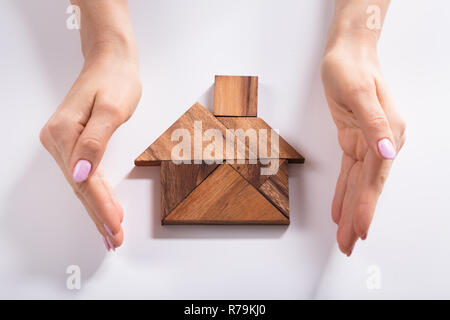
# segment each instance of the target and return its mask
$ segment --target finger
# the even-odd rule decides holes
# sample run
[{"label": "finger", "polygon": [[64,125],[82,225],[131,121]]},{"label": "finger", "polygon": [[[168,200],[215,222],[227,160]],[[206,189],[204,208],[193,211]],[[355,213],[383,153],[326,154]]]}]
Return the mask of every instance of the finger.
[{"label": "finger", "polygon": [[401,149],[405,141],[406,124],[402,117],[396,108],[394,99],[388,87],[383,79],[377,81],[377,94],[379,98],[380,103],[384,110],[392,131],[396,144],[397,152]]},{"label": "finger", "polygon": [[337,234],[337,239],[339,246],[340,250],[348,256],[350,256],[353,250],[353,248],[358,237],[355,232],[353,226],[353,216],[355,199],[358,183],[358,181],[362,166],[362,161],[357,161],[351,168],[348,176],[346,189],[343,202],[342,209],[341,217],[339,223]]},{"label": "finger", "polygon": [[94,212],[99,221],[99,230],[105,238],[111,242],[113,249],[121,245],[123,241],[123,231],[121,227],[121,220],[123,216],[123,210],[115,198],[114,194],[109,193],[111,188],[101,172],[103,168],[99,167],[89,179],[81,184],[76,184],[77,191],[83,199],[85,199],[88,205]]},{"label": "finger", "polygon": [[339,222],[341,217],[342,207],[344,199],[348,177],[351,167],[354,165],[355,161],[354,159],[344,153],[342,157],[341,170],[337,181],[336,186],[335,192],[332,204],[332,218],[335,224],[339,224]]},{"label": "finger", "polygon": [[73,178],[75,182],[80,183],[86,180],[90,174],[94,172],[100,162],[110,138],[114,132],[127,118],[124,112],[117,106],[108,102],[101,98],[97,98],[94,104],[91,116],[76,143],[73,150],[70,161],[73,174]]},{"label": "finger", "polygon": [[124,215],[123,213],[123,209],[119,201],[118,200],[114,190],[111,185],[108,181],[103,168],[101,165],[97,168],[96,173],[100,180],[101,180],[106,192],[110,195],[111,199],[111,200],[116,207],[119,208],[119,213],[120,223],[122,223]]},{"label": "finger", "polygon": [[390,170],[392,163],[391,161],[382,160],[369,150],[364,161],[360,176],[355,199],[355,206],[353,220],[353,225],[355,232],[361,239],[365,240],[375,211],[376,205]]},{"label": "finger", "polygon": [[[78,198],[85,208],[92,221],[93,221],[99,233],[101,234],[103,243],[108,251],[113,250],[121,244],[123,240],[123,233],[119,232],[116,236],[111,236],[111,231],[103,221],[99,213],[95,210],[91,204],[86,198],[85,193],[76,191],[77,198]],[[79,186],[77,185],[73,185],[75,191]]]},{"label": "finger", "polygon": [[[66,170],[64,162],[54,143],[49,143],[50,136],[49,138],[48,134],[49,134],[45,127],[41,132],[40,138],[46,148],[53,157],[65,176],[69,183],[72,181],[70,174]],[[102,236],[102,240],[105,246],[108,251],[111,249],[111,245],[110,245],[105,237],[106,235],[105,228],[102,224],[97,215],[81,193],[76,193],[79,199],[82,203],[91,219],[94,223],[99,232]],[[73,187],[77,187],[75,186],[72,184]]]},{"label": "finger", "polygon": [[120,209],[119,211],[119,215],[120,223],[124,222],[123,221],[124,215],[123,209],[119,201],[118,200],[114,190],[109,182],[107,182],[105,175],[104,177],[104,172],[102,168],[100,167],[97,168],[97,173],[99,174],[101,178],[104,182],[103,184],[106,190],[111,196],[112,201],[114,205]]},{"label": "finger", "polygon": [[382,159],[394,159],[396,154],[395,140],[388,120],[384,111],[378,99],[375,88],[372,90],[365,90],[351,96],[350,99],[349,107],[354,114],[361,125],[361,129],[370,149]]}]

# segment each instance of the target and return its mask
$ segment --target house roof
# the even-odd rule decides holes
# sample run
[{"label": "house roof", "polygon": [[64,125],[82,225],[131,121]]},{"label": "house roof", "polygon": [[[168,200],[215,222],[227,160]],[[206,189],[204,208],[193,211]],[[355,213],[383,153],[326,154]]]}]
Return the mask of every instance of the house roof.
[{"label": "house roof", "polygon": [[[147,148],[135,161],[135,166],[156,166],[160,165],[162,161],[172,160],[172,151],[175,146],[179,144],[179,141],[172,141],[172,135],[176,129],[187,129],[192,137],[194,137],[194,128],[199,129],[199,123],[203,132],[209,129],[216,129],[220,132],[224,139],[222,156],[217,156],[213,155],[208,158],[202,151],[199,160],[229,160],[238,158],[237,152],[233,152],[233,157],[227,156],[227,143],[230,141],[225,139],[227,134],[227,129],[242,129],[245,131],[248,129],[255,129],[259,139],[259,129],[265,129],[269,132],[276,134],[268,124],[262,119],[257,117],[217,116],[214,115],[199,103],[196,103],[188,110],[170,127]],[[299,153],[287,142],[279,135],[278,159],[287,159],[289,163],[304,163],[304,157]],[[232,133],[234,140],[234,150],[236,150],[238,143],[245,143],[245,159],[257,158],[249,149],[248,140]],[[197,160],[198,155],[195,154],[193,140],[191,144],[190,160]],[[270,133],[267,139],[269,156],[263,158],[270,158],[270,139]],[[203,151],[209,143],[207,142],[203,144]]]}]

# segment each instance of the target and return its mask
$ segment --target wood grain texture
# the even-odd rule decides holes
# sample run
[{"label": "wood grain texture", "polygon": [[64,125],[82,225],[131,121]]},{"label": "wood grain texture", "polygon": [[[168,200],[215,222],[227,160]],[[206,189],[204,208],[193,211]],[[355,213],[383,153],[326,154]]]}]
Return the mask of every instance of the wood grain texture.
[{"label": "wood grain texture", "polygon": [[[216,117],[220,122],[224,124],[227,128],[236,130],[241,128],[244,132],[249,129],[255,129],[259,141],[259,129],[267,129],[267,150],[269,158],[271,158],[270,152],[271,148],[271,135],[272,129],[263,119],[255,117]],[[300,154],[291,146],[280,136],[274,131],[274,134],[278,135],[279,140],[279,144],[278,149],[274,148],[276,150],[278,150],[278,157],[281,159],[287,159],[291,163],[304,163],[304,157]],[[246,146],[248,147],[249,139],[245,139]],[[262,158],[260,153],[258,150],[258,158]]]},{"label": "wood grain texture", "polygon": [[276,208],[259,192],[250,184],[236,171],[230,167],[230,165],[225,164],[219,166],[199,185],[161,222],[164,224],[289,224],[289,219],[285,216]]},{"label": "wood grain texture", "polygon": [[279,167],[277,173],[273,175],[261,175],[261,168],[264,167],[259,161],[258,164],[232,164],[231,167],[237,171],[241,175],[260,192],[287,217],[289,217],[289,202],[288,179],[288,162],[284,159],[279,159]]},{"label": "wood grain texture", "polygon": [[215,75],[214,96],[214,115],[219,116],[233,116],[256,117],[257,113],[258,87],[258,77],[254,76],[219,76]]},{"label": "wood grain texture", "polygon": [[[261,175],[261,168],[265,166],[260,163],[260,161],[259,160],[257,164],[249,164],[247,160],[246,163],[242,164],[236,164],[238,163],[231,164],[232,168],[236,170],[239,173],[250,183],[256,188],[258,188],[271,176],[267,175]],[[280,160],[280,164],[281,162],[286,160]]]},{"label": "wood grain texture", "polygon": [[269,176],[257,189],[273,204],[287,217],[289,217],[289,194],[288,171],[288,165],[286,160],[282,161],[284,162],[280,162],[280,166],[277,174]]},{"label": "wood grain texture", "polygon": [[[178,129],[185,129],[189,131],[191,137],[190,150],[190,156],[186,156],[185,159],[195,160],[199,159],[208,160],[218,160],[227,158],[226,152],[227,146],[226,139],[226,127],[219,121],[205,108],[198,103],[196,103],[187,111],[168,129],[154,142],[135,160],[135,166],[156,166],[161,164],[161,161],[165,161],[172,160],[172,149],[181,142],[179,141],[172,141],[171,137],[173,132]],[[201,130],[202,135],[207,129],[217,129],[221,134],[224,141],[223,146],[222,155],[204,156],[203,151],[210,142],[202,142],[202,151],[200,156],[196,155],[194,151],[194,129],[195,121],[199,121],[201,124]],[[234,145],[231,149],[237,150],[237,139],[235,139]],[[249,157],[248,149],[246,148],[245,157]],[[237,152],[234,152],[234,159],[237,159]]]},{"label": "wood grain texture", "polygon": [[171,161],[161,161],[161,218],[163,219],[203,181],[217,166],[217,164],[208,165],[204,163],[200,164],[175,164]]}]

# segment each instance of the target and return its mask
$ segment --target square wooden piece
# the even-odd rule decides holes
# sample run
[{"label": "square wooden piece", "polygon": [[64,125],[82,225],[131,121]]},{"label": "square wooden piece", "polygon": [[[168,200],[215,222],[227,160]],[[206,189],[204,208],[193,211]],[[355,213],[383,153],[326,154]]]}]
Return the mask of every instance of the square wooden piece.
[{"label": "square wooden piece", "polygon": [[258,84],[258,76],[215,76],[214,97],[214,116],[230,116],[253,117],[257,116]]}]

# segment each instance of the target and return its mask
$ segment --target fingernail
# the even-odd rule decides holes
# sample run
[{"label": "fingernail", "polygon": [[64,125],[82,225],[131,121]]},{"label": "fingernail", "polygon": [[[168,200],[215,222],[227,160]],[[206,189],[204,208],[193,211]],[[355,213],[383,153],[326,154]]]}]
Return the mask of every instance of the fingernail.
[{"label": "fingernail", "polygon": [[113,234],[111,229],[105,224],[104,223],[104,227],[108,234],[112,237],[114,237],[114,234]]},{"label": "fingernail", "polygon": [[109,245],[108,244],[105,238],[103,236],[102,238],[103,242],[108,252],[109,251],[110,251]]},{"label": "fingernail", "polygon": [[353,251],[354,247],[354,244],[351,249],[350,248],[348,255],[347,253],[347,257],[350,257]]},{"label": "fingernail", "polygon": [[112,242],[110,238],[109,237],[108,235],[106,238],[107,242],[112,250],[115,251],[115,247]]},{"label": "fingernail", "polygon": [[367,233],[366,233],[362,236],[361,237],[362,240],[366,240],[367,236]]},{"label": "fingernail", "polygon": [[385,138],[383,139],[381,139],[378,143],[378,149],[381,156],[386,159],[394,159],[395,157],[395,151],[394,147],[389,139]]},{"label": "fingernail", "polygon": [[89,161],[85,160],[79,160],[75,166],[73,172],[73,178],[75,182],[80,183],[87,179],[91,169],[91,164]]}]

